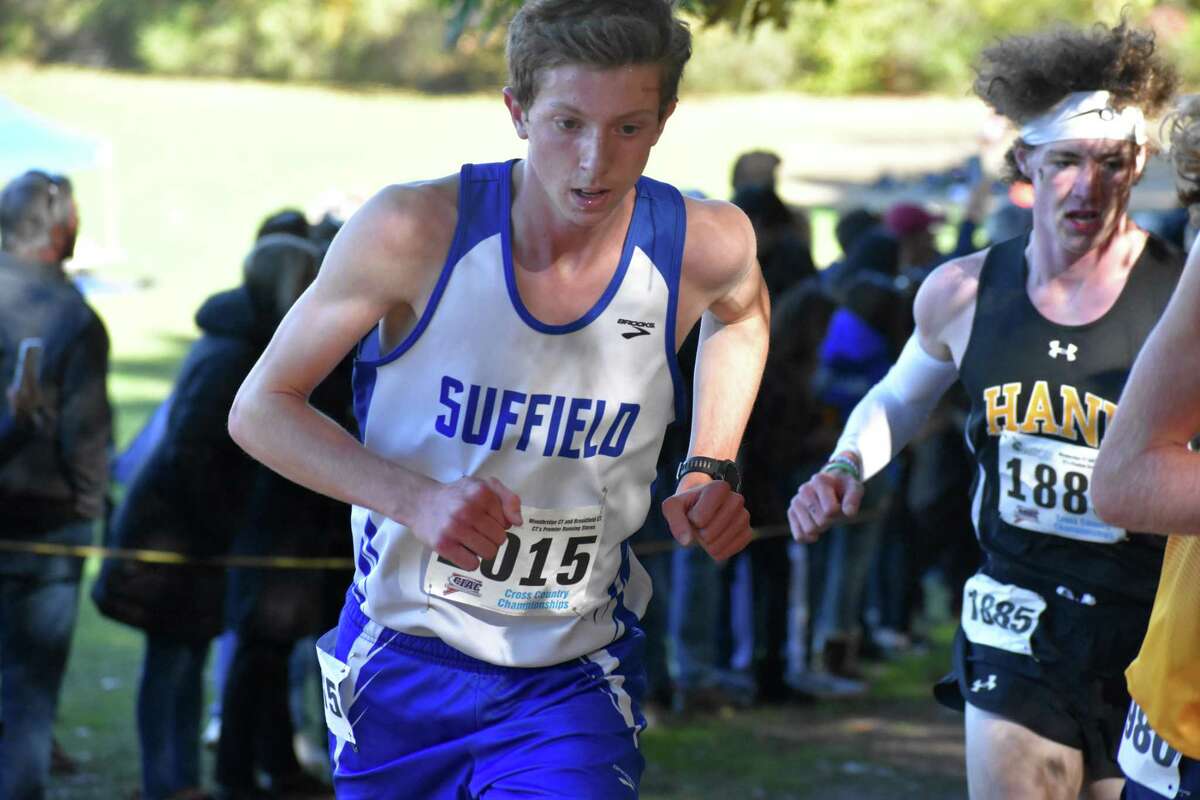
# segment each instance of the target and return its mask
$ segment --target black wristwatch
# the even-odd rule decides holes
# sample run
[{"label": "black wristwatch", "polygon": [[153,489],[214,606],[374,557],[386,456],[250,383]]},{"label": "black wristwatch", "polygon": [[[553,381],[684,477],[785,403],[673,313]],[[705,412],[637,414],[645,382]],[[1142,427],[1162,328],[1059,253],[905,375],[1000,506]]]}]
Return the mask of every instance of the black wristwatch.
[{"label": "black wristwatch", "polygon": [[717,480],[722,480],[730,484],[735,492],[740,491],[740,473],[735,462],[730,460],[723,460],[700,456],[693,456],[681,462],[677,470],[676,477],[677,483],[686,474],[692,472],[700,472],[708,475]]}]

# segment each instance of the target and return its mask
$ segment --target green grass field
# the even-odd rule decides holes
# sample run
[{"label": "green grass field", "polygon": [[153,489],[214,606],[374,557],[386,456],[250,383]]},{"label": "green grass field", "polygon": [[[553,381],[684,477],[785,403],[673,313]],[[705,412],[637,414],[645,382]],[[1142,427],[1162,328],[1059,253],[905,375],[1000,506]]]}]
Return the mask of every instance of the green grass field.
[{"label": "green grass field", "polygon": [[[119,244],[127,257],[102,268],[100,277],[113,281],[150,280],[149,289],[94,296],[114,341],[111,390],[118,409],[118,438],[126,442],[168,390],[180,359],[194,336],[193,311],[210,292],[234,285],[257,223],[267,213],[287,205],[306,207],[335,192],[364,198],[386,183],[452,173],[463,160],[488,161],[519,156],[523,150],[508,125],[498,92],[494,97],[430,98],[393,92],[348,91],[242,82],[171,80],[62,69],[42,70],[0,65],[0,94],[80,132],[109,140],[115,155],[111,174],[94,169],[73,174],[80,195],[85,237],[100,238],[111,177]],[[644,798],[947,798],[964,796],[958,719],[935,711],[927,687],[946,665],[944,636],[931,655],[889,666],[878,675],[877,690],[866,699],[803,710],[771,709],[661,726],[643,737],[648,760]],[[51,797],[96,800],[128,797],[139,781],[133,710],[141,653],[141,635],[100,618],[85,597],[61,710],[58,737],[84,765],[81,774],[55,780]],[[682,104],[651,159],[649,175],[726,197],[729,166],[738,153],[753,148],[785,149],[809,121],[761,98],[710,98]],[[832,258],[829,212],[814,215],[818,263]]]}]

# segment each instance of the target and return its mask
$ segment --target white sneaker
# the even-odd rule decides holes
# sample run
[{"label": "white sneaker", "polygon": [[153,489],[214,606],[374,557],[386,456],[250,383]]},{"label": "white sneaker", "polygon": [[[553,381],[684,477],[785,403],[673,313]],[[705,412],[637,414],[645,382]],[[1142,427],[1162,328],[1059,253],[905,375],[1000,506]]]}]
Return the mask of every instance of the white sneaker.
[{"label": "white sneaker", "polygon": [[296,732],[293,737],[293,748],[298,762],[305,771],[317,775],[327,774],[329,769],[329,753],[325,748],[319,745],[309,736],[304,733]]},{"label": "white sneaker", "polygon": [[204,747],[211,750],[216,748],[220,738],[221,730],[221,716],[215,715],[210,717],[203,730],[202,735],[202,743]]}]

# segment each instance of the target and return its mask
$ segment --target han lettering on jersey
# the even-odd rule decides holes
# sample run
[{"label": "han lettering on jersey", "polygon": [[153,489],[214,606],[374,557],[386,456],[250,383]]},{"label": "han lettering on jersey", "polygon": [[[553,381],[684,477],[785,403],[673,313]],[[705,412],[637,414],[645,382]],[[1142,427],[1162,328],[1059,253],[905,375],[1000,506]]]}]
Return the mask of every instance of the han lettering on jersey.
[{"label": "han lettering on jersey", "polygon": [[1082,399],[1077,388],[1065,384],[1060,387],[1057,397],[1052,394],[1047,381],[1039,380],[1034,383],[1031,389],[1021,382],[1013,382],[985,388],[983,392],[986,411],[987,431],[990,436],[998,436],[1004,431],[1059,436],[1072,441],[1080,441],[1090,448],[1099,448],[1101,439],[1101,419],[1106,428],[1112,421],[1117,409],[1117,404],[1089,392],[1085,393]]},{"label": "han lettering on jersey", "polygon": [[1037,380],[1027,394],[1021,381],[985,388],[984,395],[988,435],[997,438],[998,511],[1000,518],[1011,526],[1033,532],[1096,543],[1111,544],[1125,540],[1126,532],[1101,520],[1094,511],[1089,493],[1099,443],[1118,406],[1089,391],[1081,398],[1078,388],[1063,384],[1055,397],[1046,380]]},{"label": "han lettering on jersey", "polygon": [[626,402],[614,403],[605,400],[539,393],[529,393],[511,389],[471,384],[445,374],[440,381],[439,403],[446,410],[435,419],[435,431],[448,438],[497,451],[509,444],[519,451],[540,452],[542,456],[587,460],[596,456],[619,457],[624,451],[639,415],[641,405]]}]

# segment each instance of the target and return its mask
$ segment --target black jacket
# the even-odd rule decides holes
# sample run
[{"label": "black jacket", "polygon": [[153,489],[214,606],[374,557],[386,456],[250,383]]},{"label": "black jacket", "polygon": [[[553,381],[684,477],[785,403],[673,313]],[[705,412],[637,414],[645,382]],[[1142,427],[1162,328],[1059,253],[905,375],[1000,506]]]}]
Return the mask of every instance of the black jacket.
[{"label": "black jacket", "polygon": [[57,266],[26,263],[0,251],[0,386],[7,386],[13,377],[21,340],[28,338],[42,338],[43,352],[40,381],[46,404],[47,423],[36,430],[20,430],[9,421],[1,426],[0,458],[0,538],[22,537],[47,532],[72,523],[99,518],[103,514],[108,477],[108,454],[112,436],[112,413],[107,394],[109,338],[101,320]]},{"label": "black jacket", "polygon": [[[109,545],[124,548],[164,550],[201,558],[227,555],[238,528],[244,523],[247,493],[255,478],[256,464],[228,437],[227,418],[235,393],[271,337],[272,323],[256,312],[246,291],[240,287],[210,297],[197,312],[196,321],[203,334],[187,354],[172,392],[166,430],[131,483],[109,526]],[[211,566],[181,566],[106,559],[92,594],[104,614],[152,633],[168,634],[183,639],[207,639],[223,630],[224,568]]]},{"label": "black jacket", "polygon": [[[351,557],[350,506],[297,485],[265,467],[257,465],[248,488],[244,524],[239,526],[230,550],[237,555],[310,558]],[[353,571],[236,568],[229,571],[226,612],[226,623],[243,637],[285,642],[322,632],[336,624]],[[314,407],[349,430],[354,430],[352,405],[351,362],[348,358],[315,389],[309,400]]]},{"label": "black jacket", "polygon": [[[258,312],[242,287],[210,297],[195,318],[203,334],[186,357],[171,397],[166,431],[133,480],[114,516],[110,537],[112,546],[173,551],[199,559],[231,555],[319,557],[349,556],[349,507],[294,484],[248,457],[227,435],[227,417],[235,394],[272,335],[276,322]],[[147,631],[188,639],[209,639],[229,626],[245,635],[289,641],[334,625],[350,575],[322,570],[284,570],[165,565],[107,559],[92,595],[104,614]],[[347,361],[314,391],[311,402],[317,408],[348,427],[351,416],[351,388]]]}]

